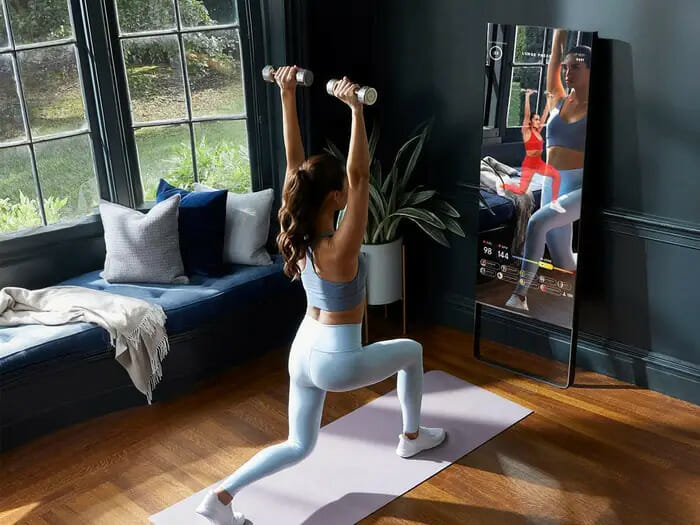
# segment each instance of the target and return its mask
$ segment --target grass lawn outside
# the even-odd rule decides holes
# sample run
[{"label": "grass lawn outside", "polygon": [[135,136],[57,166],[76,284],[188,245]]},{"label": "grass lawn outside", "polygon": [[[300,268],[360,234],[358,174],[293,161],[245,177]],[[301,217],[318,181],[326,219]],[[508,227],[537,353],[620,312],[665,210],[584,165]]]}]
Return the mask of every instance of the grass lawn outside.
[{"label": "grass lawn outside", "polygon": [[[83,135],[35,145],[38,170],[48,223],[69,220],[97,212],[99,196],[89,135]],[[194,124],[199,180],[208,185],[237,192],[251,192],[251,182],[246,121],[221,120]],[[135,134],[145,200],[154,200],[156,187],[161,177],[176,185],[190,189],[194,180],[188,125],[170,125],[136,129]],[[29,146],[0,149],[0,233],[16,231],[41,225],[35,183],[32,175]],[[194,116],[209,116],[244,113],[245,109],[240,73],[229,67],[220,74],[212,74],[207,77],[193,77],[192,98]],[[50,89],[43,85],[41,93],[53,95],[50,101],[45,100],[33,110],[28,99],[32,129],[41,129],[43,133],[65,130],[66,121],[75,122],[73,129],[82,127],[83,100],[78,89]],[[149,78],[141,79],[140,86],[146,86],[139,97],[134,97],[134,104],[149,114],[167,118],[183,117],[173,102],[181,97],[172,91],[173,82],[164,90],[147,89],[161,84],[157,76],[169,73],[166,68],[141,68],[141,73]]]}]

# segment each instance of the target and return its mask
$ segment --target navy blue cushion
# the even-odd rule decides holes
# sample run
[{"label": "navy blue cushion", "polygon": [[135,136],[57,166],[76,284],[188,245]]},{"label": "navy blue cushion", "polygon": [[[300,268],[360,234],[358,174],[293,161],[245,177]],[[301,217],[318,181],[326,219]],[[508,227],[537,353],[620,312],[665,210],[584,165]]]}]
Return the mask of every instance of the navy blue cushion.
[{"label": "navy blue cushion", "polygon": [[181,194],[181,200],[179,210],[179,231],[180,249],[186,274],[190,275],[219,276],[224,274],[225,268],[223,257],[227,193],[227,190],[208,192],[190,192],[173,186],[161,178],[155,195],[158,203],[176,194]]},{"label": "navy blue cushion", "polygon": [[488,208],[480,204],[479,217],[479,230],[483,232],[499,226],[508,222],[514,214],[514,207],[511,201],[506,198],[485,190],[480,190],[481,195],[495,215],[490,212]]},{"label": "navy blue cushion", "polygon": [[[508,199],[486,190],[480,190],[481,195],[494,213],[493,215],[480,201],[479,218],[479,231],[483,232],[506,224],[512,220],[515,221],[515,205]],[[536,189],[532,191],[535,208],[533,212],[538,209],[542,190]]]},{"label": "navy blue cushion", "polygon": [[[249,315],[245,310],[257,302],[295,286],[299,286],[298,281],[292,282],[283,272],[282,258],[275,254],[273,264],[264,266],[232,265],[227,266],[227,274],[217,278],[202,276],[194,276],[189,284],[131,284],[117,283],[111,284],[100,278],[98,270],[63,281],[58,285],[76,285],[142,299],[162,306],[167,314],[166,327],[169,336],[191,330],[222,314],[233,311],[241,311],[241,315]],[[90,323],[73,323],[59,326],[29,325],[0,329],[0,372],[6,374],[23,367],[53,359],[68,358],[76,354],[87,357],[92,354],[100,355],[110,348],[108,333],[102,328]]]}]

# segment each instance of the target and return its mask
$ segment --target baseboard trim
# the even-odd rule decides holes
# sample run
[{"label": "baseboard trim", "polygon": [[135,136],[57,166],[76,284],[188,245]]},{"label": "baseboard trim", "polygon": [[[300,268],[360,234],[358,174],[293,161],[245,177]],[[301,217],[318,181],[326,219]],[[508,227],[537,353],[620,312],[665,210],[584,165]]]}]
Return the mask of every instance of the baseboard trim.
[{"label": "baseboard trim", "polygon": [[[700,405],[700,366],[652,351],[647,351],[627,344],[584,332],[579,334],[577,358],[577,366],[612,377],[689,402]],[[485,332],[489,333],[498,327],[508,326],[509,341],[503,341],[517,347],[517,339],[532,338],[546,338],[552,347],[550,356],[564,363],[568,357],[569,331],[519,316],[509,316],[504,312],[487,308],[483,310],[482,324]],[[443,293],[441,298],[439,307],[435,309],[436,322],[469,332],[473,330],[474,301],[470,298],[456,293]]]}]

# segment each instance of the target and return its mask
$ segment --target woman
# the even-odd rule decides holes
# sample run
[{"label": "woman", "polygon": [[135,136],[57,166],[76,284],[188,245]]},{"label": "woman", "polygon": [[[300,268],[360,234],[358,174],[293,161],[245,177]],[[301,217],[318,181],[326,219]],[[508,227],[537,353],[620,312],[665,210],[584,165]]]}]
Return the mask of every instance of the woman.
[{"label": "woman", "polygon": [[[573,222],[580,219],[581,195],[590,75],[591,49],[586,46],[577,46],[568,51],[562,63],[563,46],[566,40],[566,30],[555,30],[553,37],[552,53],[547,72],[547,91],[553,95],[554,108],[546,127],[547,139],[547,163],[557,169],[561,176],[561,195],[558,199],[565,208],[565,213],[558,213],[548,205],[552,200],[552,180],[547,178],[544,185],[540,209],[531,216],[527,229],[520,281],[505,306],[525,311],[529,310],[527,303],[527,292],[534,278],[546,244],[554,265],[569,271],[576,271],[576,257],[572,250]],[[562,71],[566,85],[571,91],[567,94],[561,79]]]},{"label": "woman", "polygon": [[[366,261],[359,255],[368,217],[369,187],[369,151],[362,106],[354,92],[360,87],[344,78],[336,84],[333,94],[351,108],[352,117],[350,145],[346,169],[331,155],[315,155],[306,160],[299,129],[295,96],[295,67],[281,67],[274,76],[281,90],[287,168],[279,217],[281,229],[277,242],[284,259],[284,272],[294,279],[300,278],[306,292],[308,307],[291,347],[288,368],[290,379],[289,404],[289,436],[287,441],[262,450],[230,476],[214,491],[209,492],[196,511],[216,524],[242,524],[244,520],[242,513],[232,511],[231,500],[242,488],[264,477],[291,466],[309,455],[316,444],[326,392],[352,390],[379,382],[397,373],[397,391],[403,418],[403,428],[396,451],[400,457],[409,457],[440,444],[446,435],[443,429],[419,426],[423,378],[422,345],[410,339],[398,339],[361,346],[361,331],[365,295]],[[334,232],[334,213],[345,207],[346,211],[340,227]]]},{"label": "woman", "polygon": [[[546,105],[545,110],[541,118],[537,113],[531,116],[530,103],[530,96],[537,91],[527,88],[525,99],[524,119],[521,131],[526,152],[526,156],[522,164],[521,174],[519,186],[508,184],[502,185],[498,184],[497,191],[500,195],[506,189],[518,194],[522,194],[526,192],[535,173],[539,173],[552,178],[552,200],[549,204],[551,208],[560,213],[565,213],[565,210],[558,201],[561,175],[557,169],[543,161],[541,157],[544,142],[540,132],[543,126],[541,122],[546,122],[550,107],[549,99]],[[546,91],[547,99],[553,98],[550,93]]]}]

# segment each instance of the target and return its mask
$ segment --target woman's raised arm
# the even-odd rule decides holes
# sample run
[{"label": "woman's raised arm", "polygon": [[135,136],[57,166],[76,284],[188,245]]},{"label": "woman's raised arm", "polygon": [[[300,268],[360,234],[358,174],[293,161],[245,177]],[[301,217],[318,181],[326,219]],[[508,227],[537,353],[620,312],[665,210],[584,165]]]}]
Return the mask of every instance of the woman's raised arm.
[{"label": "woman's raised arm", "polygon": [[304,162],[306,158],[301,137],[296,102],[296,89],[297,83],[296,78],[297,66],[285,66],[278,69],[274,72],[275,77],[275,81],[280,88],[283,113],[283,131],[287,165],[286,170],[286,177]]},{"label": "woman's raised arm", "polygon": [[566,30],[556,29],[553,34],[552,51],[547,70],[547,85],[546,90],[553,95],[552,104],[555,105],[563,98],[567,95],[561,79],[561,66],[564,50],[564,46],[566,42]]},{"label": "woman's raised arm", "polygon": [[336,252],[341,258],[358,256],[368,221],[369,189],[369,149],[362,104],[358,100],[356,93],[360,86],[352,83],[346,77],[338,82],[334,90],[334,94],[351,108],[352,117],[351,134],[347,163],[348,187],[348,197],[346,209],[342,222],[333,238]]}]

